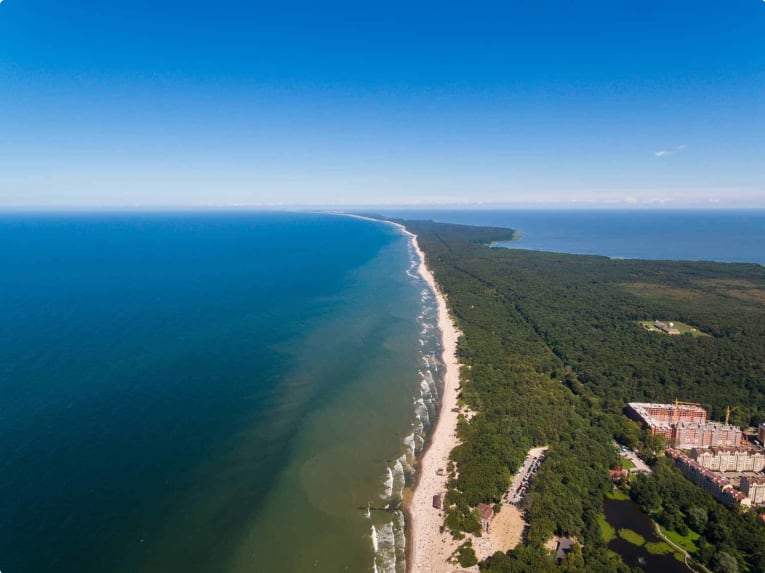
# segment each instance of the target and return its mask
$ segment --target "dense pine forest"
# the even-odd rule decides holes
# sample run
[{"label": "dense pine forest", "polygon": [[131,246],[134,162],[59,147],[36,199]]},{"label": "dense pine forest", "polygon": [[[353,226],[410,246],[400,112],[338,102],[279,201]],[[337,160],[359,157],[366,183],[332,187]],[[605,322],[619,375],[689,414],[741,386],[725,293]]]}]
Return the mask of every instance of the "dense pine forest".
[{"label": "dense pine forest", "polygon": [[[451,507],[445,525],[456,535],[479,530],[473,509],[478,503],[497,503],[530,447],[547,444],[551,448],[527,496],[527,534],[523,544],[507,554],[498,553],[480,565],[483,571],[631,571],[616,554],[607,549],[600,526],[605,495],[613,489],[607,470],[618,463],[612,439],[641,450],[655,465],[654,477],[634,481],[630,495],[650,516],[669,530],[699,533],[694,559],[716,571],[765,571],[765,527],[755,513],[725,508],[686,481],[661,455],[661,444],[622,414],[627,401],[693,401],[708,409],[712,419],[723,419],[726,407],[732,407],[731,422],[745,427],[765,420],[765,269],[756,265],[658,261],[613,260],[603,257],[557,254],[489,247],[492,242],[512,239],[512,230],[402,220],[418,239],[463,335],[458,351],[463,366],[461,400],[479,413],[470,423],[462,419],[458,430],[463,443],[453,453],[454,466],[447,499]],[[553,534],[575,536],[581,546],[559,565],[542,546]],[[674,336],[649,331],[639,323],[656,319],[682,322],[696,329],[694,333]]]}]

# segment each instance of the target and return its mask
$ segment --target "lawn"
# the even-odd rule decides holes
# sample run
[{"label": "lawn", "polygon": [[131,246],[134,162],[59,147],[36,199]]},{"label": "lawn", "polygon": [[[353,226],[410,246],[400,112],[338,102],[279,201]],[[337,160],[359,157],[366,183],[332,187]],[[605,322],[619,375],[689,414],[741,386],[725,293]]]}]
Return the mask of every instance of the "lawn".
[{"label": "lawn", "polygon": [[645,547],[648,552],[652,554],[661,555],[667,554],[675,552],[675,551],[671,546],[666,543],[662,541],[663,542],[650,542],[646,543]]},{"label": "lawn", "polygon": [[683,536],[675,531],[664,529],[662,526],[661,530],[667,537],[671,541],[680,547],[691,553],[695,553],[698,549],[695,543],[700,537],[700,535],[694,531],[690,530],[687,536]]},{"label": "lawn", "polygon": [[[674,327],[679,331],[681,335],[686,334],[690,334],[695,337],[711,336],[709,334],[705,333],[690,325],[676,321],[661,321],[666,323],[673,322]],[[663,333],[653,327],[654,321],[652,320],[637,321],[642,326],[648,330],[654,331],[658,333]]]},{"label": "lawn", "polygon": [[620,464],[623,470],[628,470],[632,469],[636,467],[634,463],[629,460],[628,458],[622,457],[620,459]]},{"label": "lawn", "polygon": [[638,533],[632,530],[625,528],[618,530],[618,535],[623,539],[629,543],[639,546],[643,546],[645,543],[645,538]]},{"label": "lawn", "polygon": [[618,489],[614,488],[605,494],[606,498],[610,500],[619,501],[627,501],[630,499],[629,495]]},{"label": "lawn", "polygon": [[600,528],[601,537],[606,544],[616,538],[616,532],[614,528],[610,525],[603,514],[599,514],[597,517],[597,522]]}]

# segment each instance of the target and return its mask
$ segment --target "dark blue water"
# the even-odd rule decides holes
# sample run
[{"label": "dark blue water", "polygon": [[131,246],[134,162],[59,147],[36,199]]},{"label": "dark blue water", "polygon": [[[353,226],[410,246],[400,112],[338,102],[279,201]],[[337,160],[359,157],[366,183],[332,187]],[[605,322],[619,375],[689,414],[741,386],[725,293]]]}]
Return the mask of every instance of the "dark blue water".
[{"label": "dark blue water", "polygon": [[[422,329],[423,287],[410,271],[413,263],[408,241],[391,226],[318,214],[216,214],[0,215],[0,486],[0,569],[5,572],[72,571],[305,571],[372,570],[371,521],[357,508],[380,501],[391,459],[401,456],[413,416],[412,397],[420,392],[422,357],[417,341]],[[391,524],[398,516],[377,517],[378,529]]]},{"label": "dark blue water", "polygon": [[[653,573],[685,573],[690,569],[672,553],[662,554],[652,554],[647,550],[645,545],[637,546],[618,536],[609,542],[608,547],[620,555],[628,565]],[[632,501],[605,500],[604,511],[607,521],[617,532],[622,529],[628,529],[638,533],[648,543],[659,543],[664,541],[656,533],[650,518]]]},{"label": "dark blue water", "polygon": [[384,211],[387,215],[405,218],[426,218],[438,221],[464,224],[509,227],[521,231],[521,239],[505,245],[515,248],[581,254],[593,254],[619,258],[630,258],[765,263],[765,210],[589,210],[424,210]]}]

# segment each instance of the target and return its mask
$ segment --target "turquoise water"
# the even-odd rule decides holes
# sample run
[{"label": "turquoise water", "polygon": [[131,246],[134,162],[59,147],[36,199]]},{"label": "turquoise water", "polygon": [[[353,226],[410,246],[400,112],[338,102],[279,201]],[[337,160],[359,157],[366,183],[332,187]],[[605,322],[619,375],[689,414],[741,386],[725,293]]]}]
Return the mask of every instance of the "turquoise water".
[{"label": "turquoise water", "polygon": [[424,218],[444,222],[514,228],[522,233],[520,239],[504,245],[514,248],[582,254],[592,254],[618,258],[686,260],[708,260],[724,262],[748,262],[765,264],[765,209],[739,210],[601,210],[439,210],[421,209],[401,211],[384,211],[388,215],[411,219]]},{"label": "turquoise water", "polygon": [[0,571],[146,572],[271,571],[403,571],[403,515],[395,509],[435,407],[438,342],[432,296],[414,272],[415,258],[405,237],[389,226],[343,217],[301,214],[17,214],[0,216],[0,384],[4,398],[0,420]]}]

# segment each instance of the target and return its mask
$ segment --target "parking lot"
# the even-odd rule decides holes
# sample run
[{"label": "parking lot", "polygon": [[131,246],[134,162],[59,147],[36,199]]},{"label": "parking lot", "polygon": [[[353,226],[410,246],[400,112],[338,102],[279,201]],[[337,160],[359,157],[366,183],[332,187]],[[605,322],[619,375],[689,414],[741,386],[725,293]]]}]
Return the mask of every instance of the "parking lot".
[{"label": "parking lot", "polygon": [[510,488],[505,493],[503,497],[503,501],[520,508],[530,485],[534,475],[538,470],[546,455],[547,447],[539,447],[529,451],[523,463],[513,478]]}]

